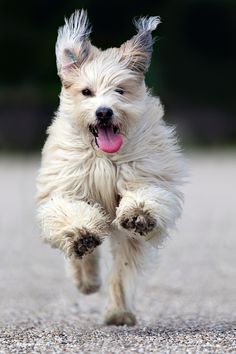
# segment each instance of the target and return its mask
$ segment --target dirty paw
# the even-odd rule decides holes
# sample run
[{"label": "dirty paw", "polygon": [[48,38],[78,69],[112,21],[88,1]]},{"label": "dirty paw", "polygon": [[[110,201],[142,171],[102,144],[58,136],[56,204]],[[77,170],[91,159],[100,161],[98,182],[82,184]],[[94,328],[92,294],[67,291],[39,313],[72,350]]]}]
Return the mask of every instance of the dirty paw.
[{"label": "dirty paw", "polygon": [[108,325],[113,325],[122,326],[120,325],[134,326],[136,323],[136,319],[134,315],[130,312],[122,311],[124,312],[120,312],[108,313],[105,318],[105,324]]},{"label": "dirty paw", "polygon": [[102,238],[97,235],[91,233],[90,234],[88,230],[81,229],[83,230],[76,230],[67,234],[66,236],[68,247],[67,255],[70,257],[81,258],[85,255],[91,253],[98,246],[102,243]]},{"label": "dirty paw", "polygon": [[94,235],[90,235],[88,234],[74,241],[74,253],[78,256],[76,257],[81,258],[86,254],[91,253],[94,249],[96,247],[100,245],[101,244],[101,240],[97,237]]},{"label": "dirty paw", "polygon": [[96,282],[92,283],[88,282],[80,282],[82,283],[78,285],[78,290],[79,288],[80,292],[87,295],[92,294],[96,292],[100,289],[100,282]]},{"label": "dirty paw", "polygon": [[122,218],[120,223],[122,227],[126,229],[131,230],[141,235],[145,235],[150,232],[155,228],[156,224],[156,220],[151,216],[149,212],[143,211],[142,209],[138,209],[130,212],[127,212],[127,215]]}]

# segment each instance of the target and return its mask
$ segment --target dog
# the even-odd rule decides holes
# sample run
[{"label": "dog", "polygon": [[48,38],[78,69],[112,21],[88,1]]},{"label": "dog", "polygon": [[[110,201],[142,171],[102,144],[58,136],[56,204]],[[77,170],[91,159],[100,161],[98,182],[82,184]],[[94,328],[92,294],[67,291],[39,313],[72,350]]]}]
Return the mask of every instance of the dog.
[{"label": "dog", "polygon": [[177,142],[174,128],[167,126],[163,120],[163,108],[158,97],[152,96],[145,84],[145,74],[149,68],[154,41],[151,34],[160,22],[160,17],[145,17],[134,21],[138,33],[118,48],[112,48],[102,51],[91,44],[89,37],[91,31],[86,11],[81,10],[74,13],[59,30],[56,45],[56,56],[58,73],[62,83],[59,108],[47,132],[48,136],[42,152],[42,162],[37,181],[37,194],[38,214],[43,240],[64,253],[76,286],[84,294],[94,293],[100,288],[99,265],[99,251],[104,239],[109,239],[113,263],[109,280],[109,298],[105,316],[105,325],[135,325],[136,318],[133,312],[133,297],[135,289],[136,278],[142,270],[145,260],[153,248],[158,248],[166,238],[181,213],[183,196],[180,189],[185,173],[185,162]]}]

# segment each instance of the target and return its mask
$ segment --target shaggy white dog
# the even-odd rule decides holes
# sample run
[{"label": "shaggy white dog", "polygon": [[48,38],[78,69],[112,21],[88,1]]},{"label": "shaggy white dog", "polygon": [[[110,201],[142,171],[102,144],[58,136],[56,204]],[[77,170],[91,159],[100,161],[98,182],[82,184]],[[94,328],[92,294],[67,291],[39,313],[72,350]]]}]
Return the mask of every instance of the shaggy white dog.
[{"label": "shaggy white dog", "polygon": [[136,321],[132,311],[132,298],[134,287],[130,286],[143,263],[147,250],[154,245],[158,246],[163,240],[174,225],[181,212],[181,194],[177,189],[184,175],[184,162],[176,142],[173,128],[167,127],[163,120],[163,109],[158,98],[152,96],[145,85],[144,75],[150,65],[153,41],[151,33],[156,28],[160,21],[158,17],[142,18],[135,22],[138,33],[119,48],[113,48],[102,51],[91,45],[89,38],[90,31],[85,10],[75,12],[59,31],[56,47],[57,65],[62,84],[59,109],[48,131],[48,137],[42,153],[42,164],[37,182],[37,199],[39,206],[38,213],[42,229],[42,236],[44,240],[65,253],[77,286],[82,292],[87,294],[97,291],[100,285],[98,266],[98,247],[106,237],[110,239],[113,258],[113,263],[110,279],[110,296],[105,319],[106,324],[134,325]]}]

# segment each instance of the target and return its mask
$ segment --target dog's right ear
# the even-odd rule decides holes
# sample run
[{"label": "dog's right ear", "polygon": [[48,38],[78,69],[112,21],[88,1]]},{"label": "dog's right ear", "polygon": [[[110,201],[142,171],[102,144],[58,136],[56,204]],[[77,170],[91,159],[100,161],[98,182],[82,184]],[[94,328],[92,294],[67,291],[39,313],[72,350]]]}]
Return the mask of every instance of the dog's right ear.
[{"label": "dog's right ear", "polygon": [[82,9],[74,12],[69,19],[70,20],[65,19],[65,25],[59,28],[58,32],[58,36],[56,44],[56,54],[58,73],[62,81],[65,80],[68,73],[81,65],[86,59],[89,55],[91,49],[91,45],[89,40],[89,36],[91,32],[91,28],[88,22],[87,16],[87,12]]}]

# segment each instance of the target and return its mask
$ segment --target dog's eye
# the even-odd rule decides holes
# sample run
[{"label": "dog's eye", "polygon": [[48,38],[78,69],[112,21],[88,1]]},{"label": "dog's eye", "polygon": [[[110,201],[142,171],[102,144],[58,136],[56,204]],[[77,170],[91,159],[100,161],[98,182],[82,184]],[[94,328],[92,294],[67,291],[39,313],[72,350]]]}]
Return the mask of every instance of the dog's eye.
[{"label": "dog's eye", "polygon": [[120,88],[116,89],[115,88],[115,92],[120,93],[118,94],[123,95],[124,94],[124,90]]},{"label": "dog's eye", "polygon": [[85,96],[92,96],[92,94],[91,90],[86,88],[87,89],[84,89],[82,90],[82,94]]}]

